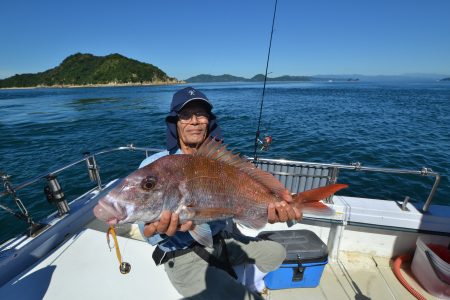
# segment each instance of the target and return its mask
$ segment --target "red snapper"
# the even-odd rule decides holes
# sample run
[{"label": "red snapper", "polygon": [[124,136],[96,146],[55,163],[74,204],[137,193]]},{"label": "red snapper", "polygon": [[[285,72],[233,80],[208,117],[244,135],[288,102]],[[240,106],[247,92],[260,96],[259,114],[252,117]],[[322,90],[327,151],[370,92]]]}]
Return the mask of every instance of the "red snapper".
[{"label": "red snapper", "polygon": [[[201,224],[209,221],[232,218],[241,225],[257,229],[261,228],[268,222],[268,204],[284,200],[290,201],[303,212],[319,214],[324,213],[329,215],[330,209],[319,201],[348,186],[344,184],[335,184],[303,192],[292,196],[286,188],[271,174],[261,170],[248,161],[226,149],[224,145],[212,139],[203,144],[194,155],[179,154],[165,156],[142,168],[135,171],[125,178],[106,195],[102,198],[94,209],[94,213],[97,218],[112,224],[143,222],[153,222],[158,220],[163,210],[168,210],[178,214],[181,223],[191,220],[196,224]],[[212,237],[200,226],[196,226],[190,233],[200,244],[212,246]]]}]

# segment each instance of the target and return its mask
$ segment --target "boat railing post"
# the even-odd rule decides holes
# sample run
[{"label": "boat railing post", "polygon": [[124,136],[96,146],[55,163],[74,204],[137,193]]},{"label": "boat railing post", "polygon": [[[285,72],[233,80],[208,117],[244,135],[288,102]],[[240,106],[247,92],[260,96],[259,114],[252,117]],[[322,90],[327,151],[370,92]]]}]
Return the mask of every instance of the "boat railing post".
[{"label": "boat railing post", "polygon": [[407,207],[408,202],[409,204],[410,198],[411,197],[407,196],[403,199],[405,200],[401,203],[401,209],[404,211],[409,211],[409,209]]},{"label": "boat railing post", "polygon": [[[424,211],[422,212],[427,212],[431,202],[433,198],[439,184],[441,179],[441,176],[437,173],[435,173],[435,181],[428,197],[422,209]],[[425,172],[422,172],[424,176],[429,174],[425,174]],[[428,173],[427,171],[426,173]]]},{"label": "boat railing post", "polygon": [[47,199],[50,203],[54,203],[57,207],[58,211],[60,217],[66,214],[70,211],[70,209],[66,200],[65,196],[59,183],[56,176],[52,174],[50,174],[46,177],[47,181],[47,184],[44,189],[44,191],[47,197]]},{"label": "boat railing post", "polygon": [[5,173],[1,172],[0,171],[0,175],[2,179],[5,192],[11,196],[19,209],[21,213],[17,213],[7,207],[3,206],[2,207],[15,216],[24,221],[28,223],[29,226],[28,231],[28,236],[35,236],[41,229],[45,227],[45,225],[38,223],[34,222],[32,218],[29,214],[28,211],[22,201],[18,197],[16,193],[16,189],[11,185],[10,180],[11,176]]},{"label": "boat railing post", "polygon": [[101,178],[99,172],[99,168],[96,162],[95,157],[94,155],[90,155],[90,153],[88,152],[84,152],[86,153],[82,153],[85,155],[86,163],[90,180],[92,181],[90,182],[96,182],[99,189],[101,190],[102,188]]},{"label": "boat railing post", "polygon": [[[327,185],[330,184],[335,184],[337,181],[339,173],[339,169],[336,167],[332,167],[330,173],[329,181]],[[325,203],[332,204],[334,204],[333,200],[333,196],[335,195],[332,195],[325,199]]]},{"label": "boat railing post", "polygon": [[7,193],[11,195],[14,201],[19,209],[21,213],[25,218],[30,220],[32,222],[31,217],[30,219],[28,211],[20,199],[16,196],[16,191],[12,185],[11,186],[10,180],[11,176],[5,173],[2,173],[1,176],[3,181],[3,185],[6,192]]}]

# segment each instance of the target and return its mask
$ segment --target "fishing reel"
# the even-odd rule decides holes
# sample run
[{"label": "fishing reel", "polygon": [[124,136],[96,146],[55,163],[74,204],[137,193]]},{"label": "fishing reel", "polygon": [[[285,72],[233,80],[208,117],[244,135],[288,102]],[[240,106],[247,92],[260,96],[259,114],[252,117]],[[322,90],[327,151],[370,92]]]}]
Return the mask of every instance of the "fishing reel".
[{"label": "fishing reel", "polygon": [[263,140],[258,139],[258,142],[261,146],[260,150],[263,151],[268,151],[270,146],[272,142],[272,136],[268,135],[266,135],[263,139]]}]

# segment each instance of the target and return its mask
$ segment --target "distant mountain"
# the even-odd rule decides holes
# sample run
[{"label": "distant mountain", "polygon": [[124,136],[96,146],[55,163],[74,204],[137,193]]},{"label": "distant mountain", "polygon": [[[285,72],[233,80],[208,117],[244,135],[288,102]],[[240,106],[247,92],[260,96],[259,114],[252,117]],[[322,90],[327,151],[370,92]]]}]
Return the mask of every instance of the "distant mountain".
[{"label": "distant mountain", "polygon": [[[314,78],[309,76],[298,76],[282,75],[284,76],[274,77],[269,77],[268,76],[267,81],[309,81],[314,80]],[[266,77],[262,74],[258,74],[256,75],[247,81],[259,82],[260,81],[264,81],[264,77]]]},{"label": "distant mountain", "polygon": [[248,79],[227,74],[225,74],[217,76],[206,74],[202,74],[195,76],[185,80],[186,82],[191,83],[195,83],[214,82],[234,82],[247,81]]},{"label": "distant mountain", "polygon": [[369,75],[355,74],[333,75],[314,75],[314,78],[320,78],[324,79],[333,78],[337,79],[338,78],[342,79],[349,78],[357,78],[363,81],[382,82],[392,81],[395,82],[423,82],[436,81],[440,79],[449,76],[440,74],[416,73],[406,73],[408,74],[392,75]]},{"label": "distant mountain", "polygon": [[[419,73],[409,73],[411,74],[393,75],[373,75],[351,74],[340,74],[304,76],[293,76],[287,75],[276,77],[268,77],[266,81],[291,82],[319,81],[340,82],[355,82],[359,81],[372,82],[423,82],[439,81],[440,80],[445,81],[449,80],[447,75]],[[211,82],[263,82],[265,76],[262,74],[258,74],[250,78],[239,77],[227,74],[215,76],[215,75],[204,74],[196,76],[184,80],[189,83],[197,83],[202,82],[206,83]]]},{"label": "distant mountain", "polygon": [[[217,75],[201,74],[184,80],[185,82],[190,83],[197,83],[220,82],[263,82],[265,77],[263,74],[258,74],[250,78],[239,77],[227,74],[221,75]],[[289,82],[293,82],[316,81],[359,81],[359,78],[353,78],[337,76],[334,77],[332,76],[325,77],[299,76],[284,75],[277,77],[268,77],[266,81]]]},{"label": "distant mountain", "polygon": [[[221,75],[217,75],[201,74],[184,80],[189,83],[193,83],[222,82],[260,82],[264,81],[264,74],[257,74],[251,78],[247,78],[235,76],[227,74]],[[311,81],[313,78],[306,76],[292,76],[286,75],[284,76],[276,77],[272,78],[268,77],[266,81]]]},{"label": "distant mountain", "polygon": [[152,64],[144,63],[126,57],[119,54],[112,54],[105,56],[96,56],[89,54],[77,53],[67,57],[59,66],[40,73],[15,75],[6,79],[0,80],[0,88],[15,87],[58,86],[74,86],[97,85],[145,84],[166,83],[176,83],[178,79],[170,77],[160,69]]},{"label": "distant mountain", "polygon": [[438,80],[441,81],[450,81],[450,77],[446,78],[445,78]]}]

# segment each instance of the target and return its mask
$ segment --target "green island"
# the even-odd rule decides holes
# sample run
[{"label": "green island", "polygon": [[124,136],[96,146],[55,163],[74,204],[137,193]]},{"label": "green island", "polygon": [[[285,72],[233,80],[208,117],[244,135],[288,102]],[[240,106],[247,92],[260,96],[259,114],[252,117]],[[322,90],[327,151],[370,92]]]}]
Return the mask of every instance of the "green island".
[{"label": "green island", "polygon": [[[184,80],[188,83],[196,83],[219,82],[263,82],[265,77],[263,74],[257,74],[251,78],[247,78],[235,76],[227,74],[221,75],[217,75],[201,74]],[[267,81],[274,81],[281,82],[279,81],[287,82],[310,81],[360,81],[356,78],[327,78],[323,77],[301,76],[297,76],[283,75],[285,76],[273,77],[267,77]]]},{"label": "green island", "polygon": [[96,86],[112,86],[143,85],[172,84],[181,83],[176,78],[170,77],[160,69],[152,64],[144,63],[126,57],[119,54],[112,54],[104,56],[96,56],[89,54],[76,53],[65,58],[59,66],[39,73],[31,74],[17,74],[6,79],[0,80],[0,88],[52,87],[73,87]]},{"label": "green island", "polygon": [[[0,88],[26,88],[47,87],[51,88],[60,87],[83,87],[116,86],[159,85],[185,83],[241,82],[263,82],[266,77],[262,74],[258,74],[250,78],[239,77],[227,74],[221,75],[216,75],[202,74],[191,77],[185,80],[179,80],[173,77],[169,77],[166,73],[154,65],[137,61],[116,53],[104,56],[96,56],[91,54],[76,53],[65,58],[60,65],[54,68],[38,73],[17,74],[8,78],[0,80]],[[310,81],[359,81],[359,79],[347,78],[337,78],[302,76],[295,76],[285,75],[277,77],[267,77],[267,81],[287,82]]]}]

